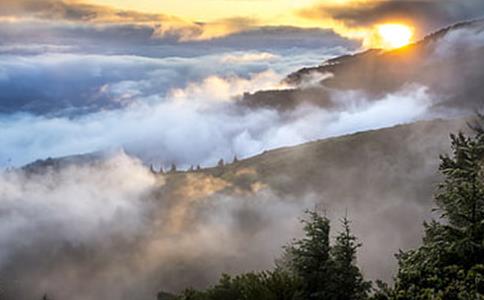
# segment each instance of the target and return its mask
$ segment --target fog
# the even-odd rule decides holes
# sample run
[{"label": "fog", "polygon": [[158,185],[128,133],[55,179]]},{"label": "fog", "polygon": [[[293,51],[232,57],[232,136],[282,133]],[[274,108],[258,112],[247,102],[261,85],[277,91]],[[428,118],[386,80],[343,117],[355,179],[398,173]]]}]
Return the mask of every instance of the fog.
[{"label": "fog", "polygon": [[17,299],[38,299],[45,293],[56,299],[154,299],[159,290],[177,291],[190,286],[201,287],[214,281],[223,272],[239,272],[269,268],[280,253],[281,247],[299,232],[298,219],[304,209],[314,207],[314,199],[292,201],[276,198],[269,189],[262,190],[255,195],[243,194],[228,195],[221,192],[229,183],[217,178],[200,174],[190,175],[180,188],[167,190],[163,176],[155,176],[137,160],[121,153],[107,155],[95,163],[72,165],[38,174],[11,171],[0,175],[0,188],[2,200],[0,205],[1,219],[0,244],[2,251],[0,258],[2,296]]}]

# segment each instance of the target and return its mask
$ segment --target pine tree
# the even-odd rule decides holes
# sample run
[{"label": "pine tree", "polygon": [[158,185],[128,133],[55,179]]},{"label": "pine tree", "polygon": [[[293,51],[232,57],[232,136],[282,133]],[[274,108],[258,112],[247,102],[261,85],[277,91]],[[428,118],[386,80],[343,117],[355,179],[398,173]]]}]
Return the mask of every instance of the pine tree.
[{"label": "pine tree", "polygon": [[225,164],[223,159],[220,159],[217,164],[217,165],[219,168],[223,168]]},{"label": "pine tree", "polygon": [[362,246],[351,232],[349,219],[346,217],[341,220],[343,228],[342,232],[337,236],[335,245],[332,247],[333,265],[333,287],[334,300],[354,300],[367,299],[369,291],[372,283],[364,281],[363,277],[359,269],[356,265],[356,259],[357,249]]},{"label": "pine tree", "polygon": [[300,278],[303,283],[303,293],[305,299],[330,299],[331,291],[331,275],[332,263],[330,255],[330,245],[329,241],[330,223],[328,219],[313,211],[307,211],[307,219],[302,220],[304,227],[305,236],[301,239],[296,241],[285,249],[291,257],[291,267]]},{"label": "pine tree", "polygon": [[406,252],[402,252],[397,256],[399,260],[399,268],[393,298],[401,300],[406,299],[456,299],[460,300],[479,299],[484,297],[484,178],[483,174],[484,146],[484,132],[481,126],[473,126],[475,135],[468,137],[463,134],[451,135],[452,143],[452,155],[441,156],[440,170],[444,178],[443,182],[439,186],[435,199],[442,221],[433,221],[425,224],[425,234],[422,246],[417,249]]},{"label": "pine tree", "polygon": [[170,172],[173,173],[177,171],[177,168],[175,164],[173,163],[171,166]]},{"label": "pine tree", "polygon": [[436,196],[436,201],[440,215],[448,221],[442,228],[447,237],[452,238],[457,252],[459,255],[456,259],[465,266],[469,267],[479,263],[484,263],[484,247],[483,243],[484,237],[484,178],[483,174],[484,144],[479,134],[475,137],[466,137],[461,133],[452,137],[452,157],[448,156],[442,156],[440,169],[445,178],[444,182],[439,186],[439,190]]}]

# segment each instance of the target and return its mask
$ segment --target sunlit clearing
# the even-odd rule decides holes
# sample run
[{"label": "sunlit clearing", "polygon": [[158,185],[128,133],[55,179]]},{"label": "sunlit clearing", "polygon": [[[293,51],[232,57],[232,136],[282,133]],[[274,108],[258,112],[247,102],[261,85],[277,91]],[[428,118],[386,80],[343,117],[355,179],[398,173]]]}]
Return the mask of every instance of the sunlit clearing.
[{"label": "sunlit clearing", "polygon": [[401,24],[383,24],[377,26],[377,31],[379,43],[378,47],[388,49],[399,48],[407,45],[411,42],[413,35],[413,29],[409,26]]}]

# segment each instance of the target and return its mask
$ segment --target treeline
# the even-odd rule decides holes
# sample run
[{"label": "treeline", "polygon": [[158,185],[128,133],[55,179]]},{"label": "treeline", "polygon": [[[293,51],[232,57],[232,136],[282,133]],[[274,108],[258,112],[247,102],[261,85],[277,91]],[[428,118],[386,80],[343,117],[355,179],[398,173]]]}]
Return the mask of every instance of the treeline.
[{"label": "treeline", "polygon": [[357,250],[361,245],[351,232],[350,222],[346,217],[341,220],[342,228],[333,245],[330,244],[330,222],[325,216],[315,211],[308,211],[303,221],[305,236],[285,247],[283,257],[276,262],[274,270],[235,276],[223,275],[217,284],[205,290],[188,289],[176,296],[160,293],[157,299],[196,300],[298,300],[306,299],[329,300],[472,300],[484,299],[484,131],[481,125],[484,118],[480,117],[480,121],[471,126],[473,133],[469,137],[463,134],[451,135],[451,155],[441,156],[440,171],[444,178],[435,195],[436,211],[441,218],[423,224],[425,232],[421,247],[396,254],[398,270],[392,287],[378,280],[373,284],[364,279],[356,263]]},{"label": "treeline", "polygon": [[[159,168],[158,171],[152,163],[150,166],[150,171],[154,174],[165,174],[165,171],[163,167],[163,163],[161,163]],[[188,169],[184,170],[187,172],[197,172],[202,170],[202,168],[199,164],[195,166],[191,165]],[[176,164],[172,163],[170,167],[166,173],[174,173],[179,172],[179,171]],[[220,159],[217,163],[216,168],[223,169],[226,165],[224,159]],[[233,161],[232,159],[232,164],[235,164],[239,162],[238,156],[234,156]]]}]

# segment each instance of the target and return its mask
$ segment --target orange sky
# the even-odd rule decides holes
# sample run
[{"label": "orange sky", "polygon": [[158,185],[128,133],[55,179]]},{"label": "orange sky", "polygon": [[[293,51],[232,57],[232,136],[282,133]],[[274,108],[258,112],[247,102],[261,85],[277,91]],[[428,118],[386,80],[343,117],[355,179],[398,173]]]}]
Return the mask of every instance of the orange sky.
[{"label": "orange sky", "polygon": [[92,4],[105,5],[118,8],[148,13],[157,13],[176,16],[188,21],[211,23],[204,28],[204,33],[198,38],[203,39],[220,36],[242,30],[247,28],[237,28],[237,25],[229,24],[220,20],[235,18],[246,18],[252,20],[254,25],[271,26],[294,26],[306,28],[329,28],[346,37],[361,39],[366,47],[376,47],[384,45],[381,38],[375,38],[375,34],[378,34],[378,26],[364,27],[349,27],[342,23],[329,18],[306,18],[301,16],[301,11],[308,10],[320,4],[346,7],[350,8],[355,5],[368,4],[372,0],[300,0],[296,1],[292,0],[187,0],[180,1],[168,0],[86,0],[82,1]]},{"label": "orange sky", "polygon": [[[294,21],[292,15],[295,10],[310,6],[318,3],[320,1],[310,0],[206,0],[185,0],[181,1],[173,0],[87,0],[86,2],[94,4],[100,4],[112,6],[119,8],[135,10],[148,13],[161,13],[174,15],[194,21],[206,22],[221,19],[235,17],[246,17],[259,19],[269,23]],[[331,0],[330,2],[342,2],[337,0]]]}]

